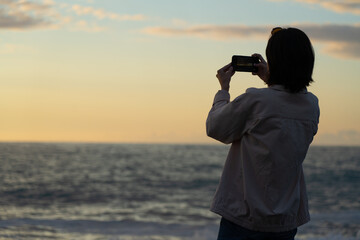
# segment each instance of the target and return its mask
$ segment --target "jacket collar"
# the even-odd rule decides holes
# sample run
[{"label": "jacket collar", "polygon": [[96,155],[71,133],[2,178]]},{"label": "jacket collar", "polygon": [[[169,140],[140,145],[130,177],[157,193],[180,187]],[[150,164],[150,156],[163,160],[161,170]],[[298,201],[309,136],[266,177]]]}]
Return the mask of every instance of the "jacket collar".
[{"label": "jacket collar", "polygon": [[[270,85],[269,88],[279,91],[281,91],[290,92],[282,85],[276,84],[274,85]],[[307,93],[307,89],[305,86],[305,88],[298,92],[299,93]]]}]

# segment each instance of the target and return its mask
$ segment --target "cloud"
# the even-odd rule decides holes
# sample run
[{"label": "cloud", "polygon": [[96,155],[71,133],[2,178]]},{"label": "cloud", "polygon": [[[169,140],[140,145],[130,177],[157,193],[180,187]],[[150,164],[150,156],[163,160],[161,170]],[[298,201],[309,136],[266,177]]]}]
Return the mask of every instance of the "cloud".
[{"label": "cloud", "polygon": [[[275,26],[265,25],[250,26],[242,25],[192,25],[194,26],[174,27],[149,27],[142,30],[145,34],[170,37],[189,37],[200,38],[210,40],[216,40],[225,41],[249,39],[262,41],[267,40],[270,34],[270,30]],[[313,42],[323,44],[322,52],[337,57],[350,57],[356,59],[360,59],[360,24],[347,25],[331,24],[294,24],[292,26],[303,30],[310,38]]]},{"label": "cloud", "polygon": [[[52,29],[66,29],[72,31],[77,31],[96,32],[103,31],[107,28],[98,25],[96,20],[109,19],[115,21],[140,21],[145,19],[145,15],[139,14],[132,15],[126,14],[122,15],[99,8],[87,7],[76,4],[77,5],[72,5],[65,3],[56,3],[52,0],[33,1],[29,0],[0,0],[0,29],[15,30]],[[85,21],[83,17],[81,17],[87,15],[95,18],[92,23],[88,22],[89,18]],[[69,12],[75,12],[76,16],[69,14]]]},{"label": "cloud", "polygon": [[319,145],[331,145],[352,146],[360,146],[360,132],[359,132],[355,130],[345,130],[335,133],[325,133],[316,135],[314,140],[314,144]]},{"label": "cloud", "polygon": [[331,43],[331,42],[326,44],[322,51],[330,55],[345,59],[352,59],[352,58],[356,59],[360,59],[360,44],[350,43],[337,43],[335,42]]},{"label": "cloud", "polygon": [[18,30],[23,29],[46,28],[53,26],[52,17],[54,13],[51,8],[51,1],[44,1],[44,3],[39,3],[23,0],[0,0],[0,6],[1,4],[0,13],[0,29],[14,29]]},{"label": "cloud", "polygon": [[121,15],[116,13],[110,12],[104,10],[99,8],[97,9],[92,7],[88,7],[77,5],[73,5],[71,9],[78,15],[91,15],[99,19],[105,19],[105,18],[114,20],[123,21],[137,21],[144,20],[145,16],[140,14],[134,15]]},{"label": "cloud", "polygon": [[343,1],[333,0],[296,0],[296,1],[305,3],[310,4],[315,4],[319,5],[324,8],[338,13],[350,13],[356,15],[360,15],[360,1],[358,0],[341,0]]},{"label": "cloud", "polygon": [[306,24],[297,26],[298,27],[308,34],[312,41],[324,44],[322,51],[326,54],[331,55],[336,57],[345,58],[360,59],[360,24],[347,25],[329,24]]},{"label": "cloud", "polygon": [[231,40],[249,38],[258,38],[262,39],[268,35],[269,28],[266,26],[257,26],[235,25],[194,25],[196,26],[180,27],[149,27],[144,29],[143,32],[147,34],[153,35],[168,36],[168,37],[175,36],[185,36],[216,40]]},{"label": "cloud", "polygon": [[97,25],[98,24],[91,24],[84,20],[80,20],[75,23],[71,29],[71,31],[78,31],[89,32],[93,33],[105,31],[105,28]]},{"label": "cloud", "polygon": [[356,15],[360,15],[360,0],[340,0],[342,1],[336,0],[269,0],[267,1],[275,2],[294,1],[303,3],[311,5],[318,5],[324,8],[334,12],[341,13],[348,13]]}]

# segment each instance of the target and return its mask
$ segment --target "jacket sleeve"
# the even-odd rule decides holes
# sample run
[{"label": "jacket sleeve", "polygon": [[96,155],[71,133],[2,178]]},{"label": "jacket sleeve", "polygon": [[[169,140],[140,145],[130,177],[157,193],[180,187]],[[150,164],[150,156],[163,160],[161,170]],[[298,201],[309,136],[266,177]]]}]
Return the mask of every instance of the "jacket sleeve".
[{"label": "jacket sleeve", "polygon": [[320,111],[318,99],[319,98],[315,97],[316,109],[316,113],[317,123],[316,121],[314,129],[314,135],[313,133],[314,137],[316,135],[318,131],[318,127],[320,115]]},{"label": "jacket sleeve", "polygon": [[215,96],[214,102],[212,107],[208,115],[206,122],[206,128],[208,136],[226,144],[231,143],[241,138],[246,129],[246,121],[249,115],[250,107],[249,100],[249,96],[245,93],[236,98],[234,101],[230,102],[230,96],[228,92],[221,89]]}]

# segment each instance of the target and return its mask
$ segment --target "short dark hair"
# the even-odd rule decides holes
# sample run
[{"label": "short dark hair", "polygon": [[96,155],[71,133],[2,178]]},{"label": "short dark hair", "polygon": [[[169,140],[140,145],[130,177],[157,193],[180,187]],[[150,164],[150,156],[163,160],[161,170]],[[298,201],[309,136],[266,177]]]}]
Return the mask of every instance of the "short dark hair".
[{"label": "short dark hair", "polygon": [[282,85],[291,92],[295,93],[300,91],[313,82],[312,76],[314,64],[315,56],[311,42],[304,32],[295,28],[288,28],[284,29],[280,28],[276,28],[272,30],[272,35],[269,40],[266,49],[266,53],[269,70],[269,78],[267,84],[270,85],[278,84]]}]

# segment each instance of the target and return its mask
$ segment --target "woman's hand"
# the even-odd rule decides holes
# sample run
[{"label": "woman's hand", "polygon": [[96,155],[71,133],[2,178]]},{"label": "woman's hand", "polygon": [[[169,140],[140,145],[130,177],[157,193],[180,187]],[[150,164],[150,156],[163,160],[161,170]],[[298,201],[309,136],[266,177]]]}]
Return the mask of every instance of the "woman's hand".
[{"label": "woman's hand", "polygon": [[260,59],[260,63],[254,65],[258,68],[258,71],[256,72],[254,72],[251,74],[259,76],[265,83],[267,83],[269,78],[269,72],[267,63],[264,59],[260,54],[253,54],[252,57],[256,57]]},{"label": "woman's hand", "polygon": [[229,91],[231,78],[235,73],[235,72],[233,69],[233,68],[230,63],[217,71],[217,75],[216,76],[218,79],[221,86],[221,89],[224,90]]}]

